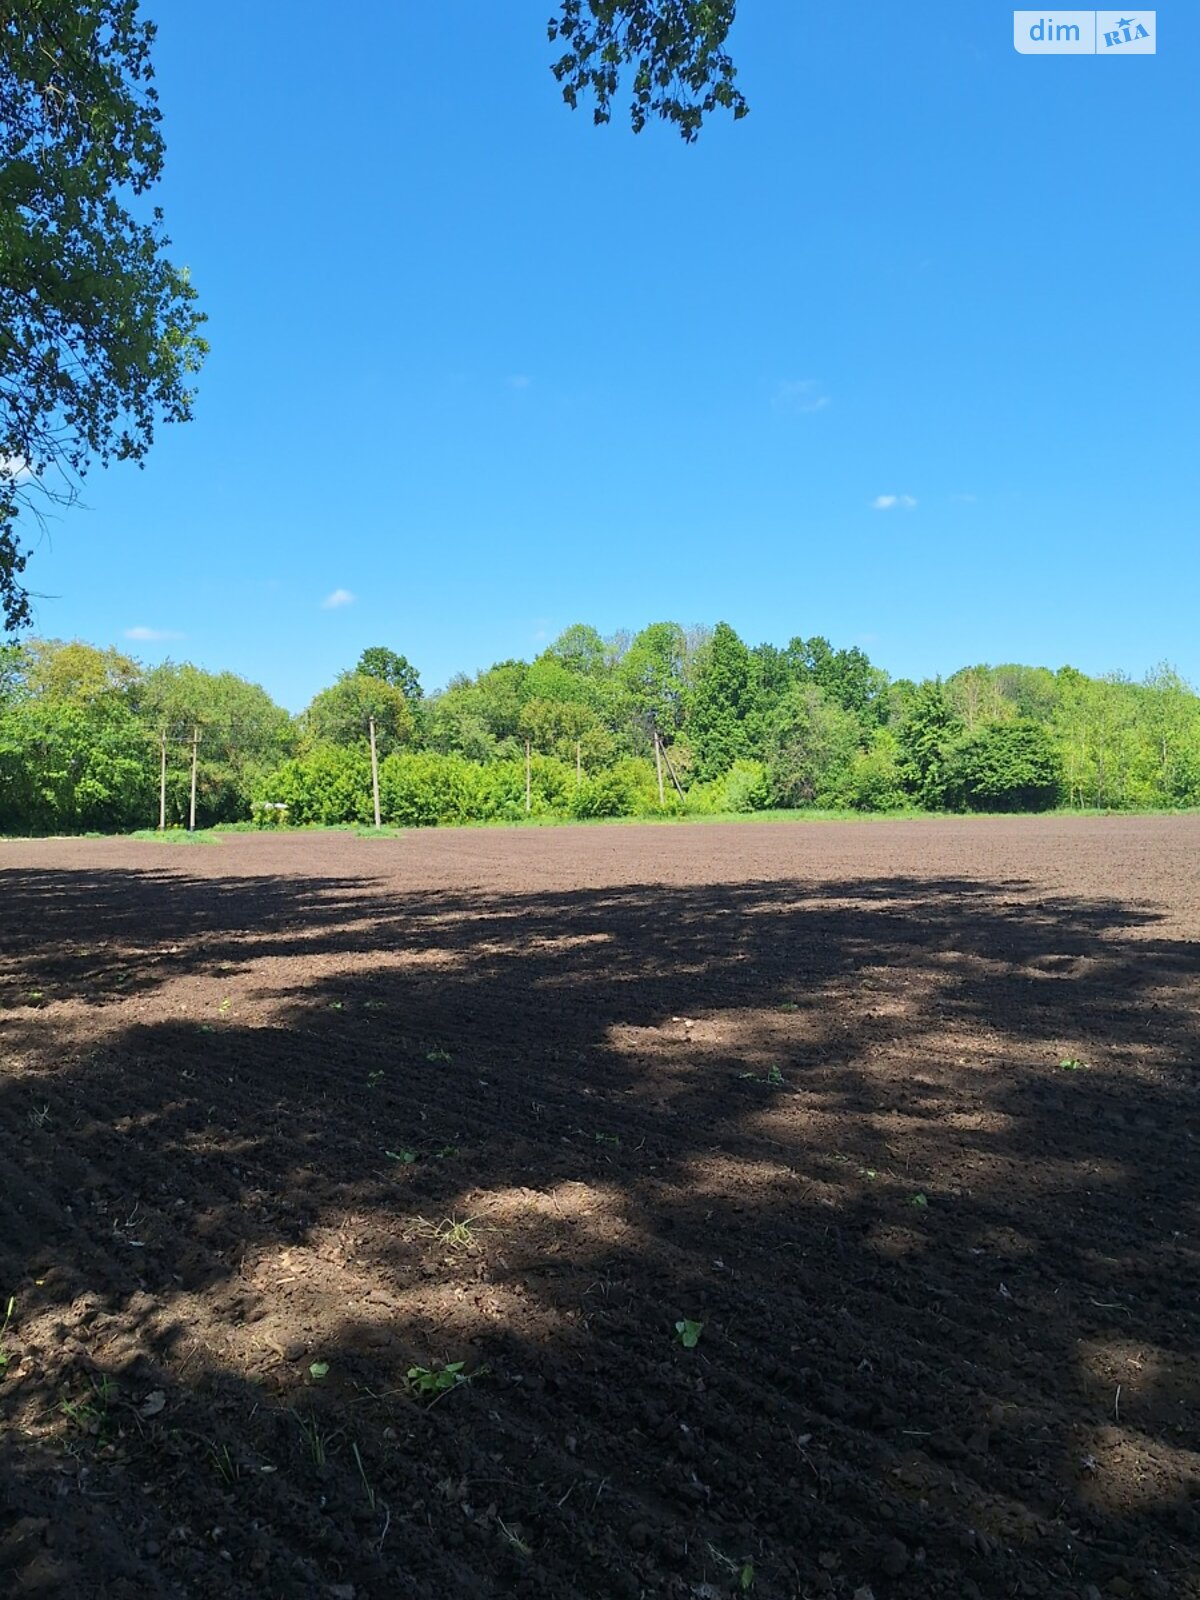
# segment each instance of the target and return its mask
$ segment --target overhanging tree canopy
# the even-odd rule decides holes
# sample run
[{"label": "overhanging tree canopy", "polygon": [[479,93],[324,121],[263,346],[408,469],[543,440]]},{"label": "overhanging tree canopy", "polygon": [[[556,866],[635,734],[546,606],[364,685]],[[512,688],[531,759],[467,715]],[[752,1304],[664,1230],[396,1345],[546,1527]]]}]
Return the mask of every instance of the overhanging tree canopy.
[{"label": "overhanging tree canopy", "polygon": [[[73,501],[89,464],[144,458],[159,423],[191,417],[194,379],[208,348],[199,331],[204,320],[186,271],[169,261],[161,214],[144,200],[161,175],[164,153],[151,56],[156,27],[140,17],[138,0],[11,0],[0,17],[0,614],[9,629],[29,622],[28,594],[21,579],[28,559],[15,525],[21,509],[37,511],[38,495],[62,504]],[[560,0],[547,31],[564,49],[552,69],[571,108],[590,96],[596,123],[608,122],[623,80],[630,80],[630,118],[635,132],[656,116],[677,127],[685,141],[694,141],[706,115],[722,107],[740,119],[747,109],[726,44],[735,17],[735,0]]]},{"label": "overhanging tree canopy", "polygon": [[144,457],[159,422],[188,420],[194,395],[190,385],[207,349],[198,331],[203,319],[186,272],[167,260],[161,214],[143,200],[161,173],[164,150],[150,58],[155,26],[139,18],[136,0],[12,0],[0,22],[0,605],[9,628],[28,621],[28,597],[20,578],[27,559],[15,530],[15,514],[39,494],[61,503],[73,500],[89,463]]},{"label": "overhanging tree canopy", "polygon": [[735,16],[736,0],[561,0],[558,12],[549,22],[549,38],[567,46],[552,68],[568,105],[574,109],[582,97],[592,96],[595,123],[611,120],[613,99],[619,94],[623,75],[632,72],[630,114],[633,130],[639,133],[653,116],[674,124],[687,142],[695,140],[705,116],[719,108],[729,110],[736,120],[746,115],[748,106],[735,84],[736,70],[725,46]]}]

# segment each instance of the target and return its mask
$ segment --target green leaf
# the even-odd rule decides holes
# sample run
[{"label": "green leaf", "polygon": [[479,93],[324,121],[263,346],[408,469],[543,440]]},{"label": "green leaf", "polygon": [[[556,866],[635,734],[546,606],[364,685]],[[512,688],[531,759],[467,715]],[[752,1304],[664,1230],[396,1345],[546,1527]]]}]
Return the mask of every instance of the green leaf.
[{"label": "green leaf", "polygon": [[704,1324],[701,1322],[688,1319],[681,1319],[675,1323],[675,1329],[680,1343],[687,1349],[694,1349],[698,1344]]},{"label": "green leaf", "polygon": [[319,1361],[311,1363],[309,1370],[311,1377],[315,1380],[320,1381],[326,1377],[330,1369],[328,1363]]}]

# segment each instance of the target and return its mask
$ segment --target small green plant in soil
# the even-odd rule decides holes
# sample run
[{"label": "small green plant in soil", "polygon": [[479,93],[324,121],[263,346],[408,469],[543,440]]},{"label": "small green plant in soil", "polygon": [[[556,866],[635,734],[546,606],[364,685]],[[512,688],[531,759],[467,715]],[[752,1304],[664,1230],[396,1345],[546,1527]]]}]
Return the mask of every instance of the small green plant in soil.
[{"label": "small green plant in soil", "polygon": [[310,1414],[307,1420],[297,1413],[293,1413],[300,1428],[310,1457],[314,1465],[320,1467],[324,1465],[327,1459],[328,1448],[333,1436],[328,1436],[322,1433],[316,1417]]},{"label": "small green plant in soil", "polygon": [[1069,1057],[1061,1060],[1059,1064],[1060,1069],[1074,1072],[1086,1070],[1087,1064],[1079,1058]]},{"label": "small green plant in soil", "polygon": [[497,1524],[501,1534],[507,1544],[520,1555],[527,1558],[533,1555],[532,1548],[515,1530],[510,1528],[498,1516]]},{"label": "small green plant in soil", "polygon": [[117,1385],[106,1373],[91,1379],[91,1393],[75,1401],[64,1399],[60,1401],[59,1409],[69,1422],[83,1433],[98,1439],[103,1438],[111,1422],[110,1409],[116,1397]]},{"label": "small green plant in soil", "polygon": [[747,1593],[754,1586],[755,1578],[753,1563],[749,1560],[739,1563],[725,1555],[709,1542],[707,1547],[711,1556],[736,1582],[738,1592]]},{"label": "small green plant in soil", "polygon": [[929,1202],[926,1195],[922,1192],[917,1192],[910,1197],[909,1201],[909,1205],[918,1209],[927,1207]]},{"label": "small green plant in soil", "polygon": [[15,1305],[15,1295],[8,1300],[3,1323],[0,1327],[0,1381],[4,1378],[12,1360],[12,1354],[7,1342],[7,1337],[12,1321]]},{"label": "small green plant in soil", "polygon": [[465,1362],[459,1361],[430,1367],[414,1366],[409,1368],[406,1377],[409,1388],[419,1398],[432,1402],[449,1392],[478,1378],[485,1369],[478,1369],[474,1372],[467,1372]]},{"label": "small green plant in soil", "polygon": [[760,1079],[755,1072],[749,1071],[739,1073],[739,1079],[745,1081],[751,1081],[771,1087],[786,1087],[786,1082],[778,1065],[773,1063]]},{"label": "small green plant in soil", "polygon": [[233,1487],[240,1479],[240,1470],[227,1445],[210,1445],[208,1453],[211,1462],[218,1476],[227,1487]]},{"label": "small green plant in soil", "polygon": [[454,1218],[445,1218],[435,1226],[420,1220],[426,1232],[439,1242],[449,1245],[453,1249],[468,1249],[474,1246],[476,1242],[475,1218],[458,1219]]},{"label": "small green plant in soil", "polygon": [[375,1490],[367,1476],[360,1452],[356,1441],[351,1441],[351,1448],[366,1495],[370,1509],[373,1514],[376,1509],[377,1499]]},{"label": "small green plant in soil", "polygon": [[686,1349],[693,1349],[698,1345],[704,1325],[702,1322],[689,1319],[681,1319],[675,1323],[675,1331],[679,1343]]}]

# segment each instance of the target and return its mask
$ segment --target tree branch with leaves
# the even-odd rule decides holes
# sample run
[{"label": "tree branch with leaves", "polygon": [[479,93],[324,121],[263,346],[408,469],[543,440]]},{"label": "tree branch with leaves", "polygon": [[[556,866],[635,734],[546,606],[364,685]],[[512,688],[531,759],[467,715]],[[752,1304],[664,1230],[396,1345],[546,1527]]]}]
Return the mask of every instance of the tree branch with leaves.
[{"label": "tree branch with leaves", "polygon": [[624,78],[631,74],[630,120],[634,132],[641,132],[650,118],[657,117],[677,127],[685,142],[694,142],[706,116],[719,109],[728,110],[737,121],[748,113],[748,106],[736,83],[736,69],[725,45],[735,18],[736,0],[563,0],[548,25],[549,39],[566,47],[552,68],[568,105],[575,110],[582,98],[591,97],[595,123],[609,123]]},{"label": "tree branch with leaves", "polygon": [[41,504],[71,504],[90,465],[145,458],[160,422],[187,421],[192,414],[193,380],[208,348],[199,331],[204,320],[186,271],[169,261],[161,213],[145,199],[161,175],[164,150],[150,54],[156,30],[139,16],[136,0],[12,0],[0,22],[0,608],[10,629],[29,621],[29,597],[21,579],[28,559],[15,524],[20,511],[39,513]]}]

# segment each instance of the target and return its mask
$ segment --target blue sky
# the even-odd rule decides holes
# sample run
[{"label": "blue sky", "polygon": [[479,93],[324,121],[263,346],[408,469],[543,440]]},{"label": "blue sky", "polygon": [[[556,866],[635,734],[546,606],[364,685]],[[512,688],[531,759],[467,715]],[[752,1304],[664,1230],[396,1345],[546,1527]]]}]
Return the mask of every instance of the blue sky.
[{"label": "blue sky", "polygon": [[529,656],[573,620],[634,629],[652,620],[730,621],[750,643],[819,633],[866,650],[894,675],[921,676],[988,659],[1142,672],[1164,657],[1200,681],[1197,611],[1197,101],[1200,7],[1159,8],[1159,54],[1132,60],[1024,57],[1013,52],[1011,8],[983,0],[850,7],[744,0],[731,42],[752,114],[738,125],[715,119],[691,148],[666,129],[599,128],[561,105],[544,30],[551,0],[466,0],[421,7],[366,0],[335,17],[326,2],[154,4],[169,165],[161,193],[176,258],[192,267],[213,347],[193,425],[163,431],[146,467],[97,471],[30,563],[39,630],[245,673],[296,710],[369,644],[389,644],[414,660],[428,689],[505,656]]}]

